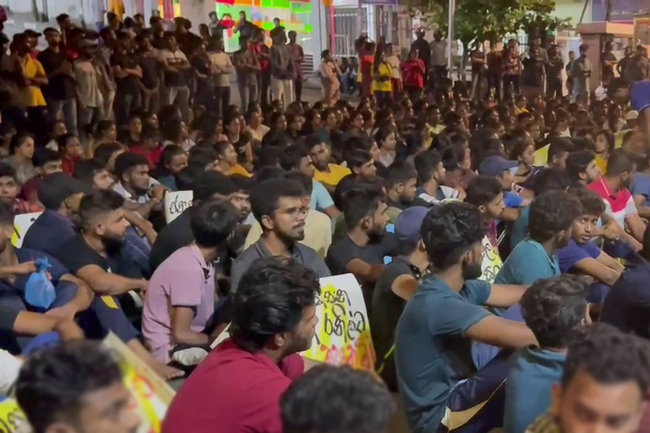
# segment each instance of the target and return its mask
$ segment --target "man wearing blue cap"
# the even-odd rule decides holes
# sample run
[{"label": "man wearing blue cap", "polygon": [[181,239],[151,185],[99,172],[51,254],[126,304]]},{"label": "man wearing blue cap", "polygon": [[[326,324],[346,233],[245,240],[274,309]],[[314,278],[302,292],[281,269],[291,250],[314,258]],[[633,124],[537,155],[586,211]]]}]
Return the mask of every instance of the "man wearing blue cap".
[{"label": "man wearing blue cap", "polygon": [[518,166],[519,162],[507,160],[501,156],[494,155],[487,158],[479,165],[479,174],[485,176],[495,177],[499,180],[504,191],[504,202],[507,208],[519,208],[528,206],[530,203],[530,199],[525,199],[512,191],[514,181],[511,169]]},{"label": "man wearing blue cap", "polygon": [[406,303],[417,290],[420,278],[428,272],[429,262],[420,232],[422,223],[429,209],[422,206],[416,206],[404,210],[397,218],[394,231],[400,246],[400,255],[394,258],[381,274],[374,288],[370,318],[370,327],[378,362],[377,370],[391,392],[398,392],[397,381],[394,360],[394,351],[395,329]]}]

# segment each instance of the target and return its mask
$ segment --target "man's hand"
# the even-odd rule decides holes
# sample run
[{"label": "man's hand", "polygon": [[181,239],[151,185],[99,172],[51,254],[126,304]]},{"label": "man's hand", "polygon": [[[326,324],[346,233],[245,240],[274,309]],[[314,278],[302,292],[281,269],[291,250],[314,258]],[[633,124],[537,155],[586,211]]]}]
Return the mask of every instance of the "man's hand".
[{"label": "man's hand", "polygon": [[620,238],[620,231],[618,225],[614,224],[607,224],[609,225],[605,225],[602,229],[602,232],[604,237],[610,240],[619,240]]},{"label": "man's hand", "polygon": [[59,321],[55,327],[55,331],[60,335],[62,340],[65,341],[77,340],[84,339],[84,333],[82,329],[73,320],[67,319],[63,319]]},{"label": "man's hand", "polygon": [[60,318],[66,320],[74,320],[74,318],[77,313],[77,308],[73,304],[69,303],[61,307],[55,308],[48,311],[45,314],[49,316],[54,317]]},{"label": "man's hand", "polygon": [[157,184],[153,186],[153,187],[149,192],[149,196],[153,199],[160,201],[162,201],[164,195],[167,190],[167,188],[161,184]]},{"label": "man's hand", "polygon": [[24,262],[17,265],[11,267],[12,270],[15,275],[29,275],[37,271],[34,261],[27,261],[29,262]]}]

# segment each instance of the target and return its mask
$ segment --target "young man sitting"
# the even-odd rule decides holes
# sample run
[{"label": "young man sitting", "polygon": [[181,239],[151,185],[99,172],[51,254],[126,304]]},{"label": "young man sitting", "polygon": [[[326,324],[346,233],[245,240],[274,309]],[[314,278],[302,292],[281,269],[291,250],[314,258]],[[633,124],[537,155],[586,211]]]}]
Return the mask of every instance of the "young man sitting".
[{"label": "young man sitting", "polygon": [[[518,161],[509,161],[500,156],[490,156],[483,161],[479,168],[479,175],[491,177],[498,179],[504,192],[504,203],[506,208],[511,209],[516,209],[526,207],[530,204],[530,199],[524,198],[519,194],[512,191],[514,183],[514,178],[510,169],[518,165]],[[510,221],[514,221],[519,215],[518,211],[510,212],[503,216]],[[529,191],[524,194],[531,194]]]},{"label": "young man sitting", "polygon": [[22,186],[21,193],[22,198],[26,199],[31,204],[35,206],[42,205],[40,204],[37,192],[39,186],[42,182],[44,176],[62,171],[62,159],[59,153],[50,149],[42,148],[35,152],[34,159],[34,165],[38,174],[30,179]]},{"label": "young man sitting", "polygon": [[[505,286],[477,280],[481,275],[482,240],[486,234],[479,210],[467,203],[451,202],[432,207],[425,218],[422,227],[422,238],[434,273],[424,280],[405,308],[397,327],[395,352],[399,386],[411,428],[414,433],[432,432],[442,428],[461,432],[465,428],[487,431],[502,424],[502,413],[497,398],[481,398],[477,402],[473,397],[490,396],[499,388],[507,373],[506,360],[496,358],[494,363],[472,377],[466,338],[510,348],[520,348],[536,343],[531,330],[521,323],[515,323],[492,315],[482,305],[508,307],[518,302],[526,289],[522,286]],[[484,402],[483,409],[471,419],[455,416],[456,412],[462,411]]]},{"label": "young man sitting", "polygon": [[586,186],[596,181],[600,178],[601,174],[595,162],[595,153],[591,150],[584,150],[575,152],[569,154],[566,160],[566,171],[574,187],[581,186]]},{"label": "young man sitting", "polygon": [[525,433],[526,429],[535,419],[546,411],[551,403],[553,386],[560,382],[569,342],[575,330],[586,323],[590,323],[589,307],[585,297],[587,291],[586,284],[573,276],[561,276],[539,281],[528,288],[521,300],[522,313],[526,324],[533,332],[540,346],[528,346],[517,353],[511,361],[510,369],[506,383],[506,400],[504,422],[504,431],[511,433]]},{"label": "young man sitting", "polygon": [[409,164],[405,162],[394,162],[387,170],[387,208],[386,213],[391,224],[394,224],[398,216],[407,208],[412,205],[416,195],[417,173],[415,169]]},{"label": "young man sitting", "polygon": [[442,185],[446,171],[444,167],[441,154],[436,150],[431,149],[420,153],[415,157],[414,162],[418,177],[418,187],[416,191],[416,196],[430,205],[437,204],[448,199],[463,199],[465,195],[452,188]]}]

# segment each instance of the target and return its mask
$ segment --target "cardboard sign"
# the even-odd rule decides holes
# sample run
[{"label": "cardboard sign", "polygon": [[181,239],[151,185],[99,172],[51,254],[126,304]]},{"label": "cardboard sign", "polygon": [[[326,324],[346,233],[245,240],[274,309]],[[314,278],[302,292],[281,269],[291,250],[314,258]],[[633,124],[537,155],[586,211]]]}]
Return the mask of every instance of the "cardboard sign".
[{"label": "cardboard sign", "polygon": [[15,232],[12,238],[12,245],[17,248],[21,247],[26,233],[31,226],[42,213],[43,212],[35,212],[33,213],[21,214],[14,216],[14,224]]},{"label": "cardboard sign", "polygon": [[188,208],[192,206],[193,198],[193,191],[178,191],[176,192],[167,192],[164,197],[164,207],[165,217],[167,224],[171,223],[175,219],[184,211]]},{"label": "cardboard sign", "polygon": [[316,333],[310,349],[302,354],[306,358],[334,365],[349,365],[354,368],[374,371],[376,356],[370,332],[369,321],[361,289],[355,277],[351,274],[320,278],[321,295],[317,300],[317,314],[319,321],[316,328]]},{"label": "cardboard sign", "polygon": [[482,276],[478,279],[492,283],[493,283],[503,264],[498,251],[491,243],[487,236],[484,236],[482,243],[483,248],[482,255]]},{"label": "cardboard sign", "polygon": [[0,399],[0,432],[7,433],[26,433],[31,432],[31,428],[27,422],[24,414],[17,404],[16,400],[10,398]]}]

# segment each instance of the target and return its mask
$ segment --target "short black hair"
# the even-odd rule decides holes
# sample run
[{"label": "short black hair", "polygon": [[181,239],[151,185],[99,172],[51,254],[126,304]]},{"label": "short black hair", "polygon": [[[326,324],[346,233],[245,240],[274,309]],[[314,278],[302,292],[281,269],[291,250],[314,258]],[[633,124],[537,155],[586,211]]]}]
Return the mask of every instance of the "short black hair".
[{"label": "short black hair", "polygon": [[302,172],[295,170],[285,173],[284,178],[295,181],[301,184],[307,195],[311,196],[313,189],[313,179]]},{"label": "short black hair", "polygon": [[14,221],[15,213],[11,204],[0,200],[0,225],[7,226],[14,226]]},{"label": "short black hair", "polygon": [[606,211],[606,206],[599,194],[587,188],[581,187],[570,190],[570,192],[580,201],[582,208],[582,215],[600,216]]},{"label": "short black hair", "polygon": [[17,181],[17,175],[16,170],[13,166],[6,162],[0,162],[0,178],[7,177],[11,177],[16,183]]},{"label": "short black hair", "polygon": [[71,133],[67,133],[58,137],[56,141],[60,151],[64,151],[64,150],[67,145],[69,140],[76,137],[76,135]]},{"label": "short black hair", "polygon": [[43,167],[45,164],[56,161],[61,161],[62,158],[60,153],[48,148],[39,148],[34,152],[33,162],[35,167]]},{"label": "short black hair", "polygon": [[365,164],[373,159],[369,151],[365,149],[354,149],[345,153],[345,162],[347,163],[347,167],[351,169],[361,167]]},{"label": "short black hair", "polygon": [[185,150],[180,147],[181,146],[175,145],[168,145],[164,147],[162,152],[159,164],[161,167],[165,167],[171,163],[174,157],[186,154]]},{"label": "short black hair", "polygon": [[121,154],[116,158],[115,163],[115,174],[119,180],[124,180],[124,175],[131,171],[139,166],[144,166],[149,167],[149,160],[143,155],[131,152],[126,152]]},{"label": "short black hair", "polygon": [[251,209],[254,216],[263,227],[262,220],[264,216],[268,216],[272,217],[278,208],[280,199],[285,197],[302,199],[305,195],[305,191],[302,185],[296,181],[282,178],[270,179],[262,182],[254,186],[250,195]]},{"label": "short black hair", "polygon": [[541,348],[562,349],[566,348],[572,336],[573,331],[583,323],[587,313],[587,284],[577,276],[563,275],[557,277],[539,280],[529,287],[522,297],[520,302],[523,317],[527,326],[532,330]]},{"label": "short black hair", "polygon": [[555,137],[550,140],[550,144],[548,150],[548,161],[552,161],[553,158],[562,154],[566,152],[573,152],[574,148],[573,142],[569,139],[562,137]]},{"label": "short black hair", "polygon": [[206,200],[216,195],[224,197],[228,196],[238,191],[230,178],[224,174],[213,170],[209,170],[207,171],[203,171],[198,174],[192,183],[193,199],[195,201],[201,201]]},{"label": "short black hair", "polygon": [[233,232],[238,222],[240,215],[236,208],[230,202],[215,198],[201,201],[201,202],[191,207],[190,212],[190,225],[196,244],[201,247],[208,248],[215,248],[224,245]]},{"label": "short black hair", "polygon": [[342,205],[342,209],[344,216],[344,220],[349,231],[356,227],[362,219],[375,213],[381,203],[385,201],[384,193],[377,183],[363,180],[353,182],[350,186],[349,189],[345,192]]},{"label": "short black hair", "polygon": [[108,163],[110,159],[116,152],[124,150],[125,148],[123,145],[117,142],[106,142],[108,143],[103,143],[96,147],[93,153],[94,155],[94,159],[98,161],[103,167],[107,167]]},{"label": "short black hair", "polygon": [[18,132],[20,133],[15,134],[11,139],[9,147],[9,152],[10,154],[14,154],[17,148],[23,145],[28,139],[33,138],[31,134],[26,133],[22,133]]},{"label": "short black hair", "polygon": [[535,198],[530,206],[529,217],[529,234],[532,239],[540,243],[548,241],[561,231],[568,230],[572,225],[575,219],[579,217],[582,213],[582,207],[579,200],[575,197],[564,191],[556,190],[552,190],[546,192]]},{"label": "short black hair", "polygon": [[386,180],[389,188],[393,188],[395,186],[399,184],[403,184],[407,182],[412,179],[418,180],[418,173],[412,165],[404,161],[396,161],[388,167],[386,176]]},{"label": "short black hair", "polygon": [[233,301],[232,321],[230,327],[231,338],[238,346],[252,353],[260,351],[272,337],[280,333],[290,332],[294,330],[302,318],[305,308],[315,305],[316,296],[321,292],[318,279],[314,272],[298,263],[277,258],[258,259],[243,275],[237,289],[232,297]]},{"label": "short black hair", "polygon": [[565,191],[572,184],[565,170],[554,168],[548,168],[542,170],[536,174],[534,178],[533,189],[534,195],[538,196],[547,191],[554,190],[558,190]]},{"label": "short black hair", "polygon": [[217,151],[212,148],[208,147],[202,147],[194,146],[190,151],[188,157],[188,166],[202,170],[205,170],[210,164],[214,164],[219,158]]},{"label": "short black hair", "polygon": [[633,161],[623,149],[617,149],[610,154],[607,163],[607,176],[615,176],[620,175],[626,172],[630,173],[634,171],[635,166]]},{"label": "short black hair", "polygon": [[650,371],[648,367],[650,363],[650,344],[645,340],[633,335],[624,333],[618,329],[606,323],[598,323],[585,327],[579,338],[573,339],[569,347],[564,367],[561,386],[565,389],[579,371],[583,371],[597,382],[603,384],[610,385],[633,381],[638,385],[641,397],[645,396],[650,384]]},{"label": "short black hair", "polygon": [[324,140],[317,134],[311,134],[305,137],[305,143],[307,147],[310,151],[315,147],[322,144],[325,144]]},{"label": "short black hair", "polygon": [[93,182],[92,181],[95,175],[102,171],[106,170],[105,166],[93,158],[88,160],[83,160],[79,161],[75,164],[75,168],[74,177],[80,180]]},{"label": "short black hair", "polygon": [[236,188],[237,192],[249,194],[252,189],[254,185],[254,182],[252,178],[241,174],[234,174],[229,176],[230,180],[232,181]]},{"label": "short black hair", "polygon": [[114,354],[102,346],[101,342],[86,340],[58,344],[37,352],[31,356],[21,369],[16,384],[16,399],[35,432],[45,432],[53,423],[68,420],[71,424],[78,425],[85,397],[92,393],[123,382],[122,370]]},{"label": "short black hair", "polygon": [[386,431],[395,408],[391,395],[385,385],[370,373],[353,369],[348,366],[337,367],[325,364],[313,368],[291,384],[280,400],[281,415],[284,433],[332,433],[373,433]]},{"label": "short black hair", "polygon": [[177,173],[174,176],[178,190],[179,191],[184,191],[193,190],[193,187],[195,180],[199,174],[204,172],[206,170],[190,166],[186,166]]},{"label": "short black hair", "polygon": [[310,151],[306,144],[298,142],[287,148],[280,154],[279,161],[280,166],[285,170],[290,171],[299,168],[300,163],[303,158],[309,157]]},{"label": "short black hair", "polygon": [[258,184],[268,180],[275,179],[283,178],[287,172],[280,167],[270,166],[263,167],[255,173],[254,178],[255,182]]},{"label": "short black hair", "polygon": [[583,150],[581,151],[573,152],[568,155],[566,163],[566,169],[567,173],[572,180],[578,180],[581,173],[585,173],[590,163],[594,161],[595,157],[595,153],[591,150]]},{"label": "short black hair", "polygon": [[98,217],[115,211],[119,209],[124,205],[125,199],[119,194],[112,190],[100,190],[84,196],[81,200],[79,208],[79,215],[82,228],[86,230],[92,229],[92,227]]},{"label": "short black hair", "polygon": [[427,150],[416,155],[414,159],[414,166],[418,174],[418,180],[419,184],[423,184],[429,182],[434,174],[438,169],[439,164],[442,162],[442,156],[437,150],[431,149],[432,150]]},{"label": "short black hair", "polygon": [[457,263],[461,256],[482,240],[487,232],[479,211],[476,207],[468,203],[460,202],[448,202],[432,207],[423,220],[421,231],[422,238],[430,261],[437,270],[444,271]]},{"label": "short black hair", "polygon": [[470,180],[466,189],[466,195],[465,202],[473,205],[477,207],[487,205],[493,201],[499,194],[503,194],[502,186],[500,182],[496,177],[488,176],[479,176],[474,177]]}]

